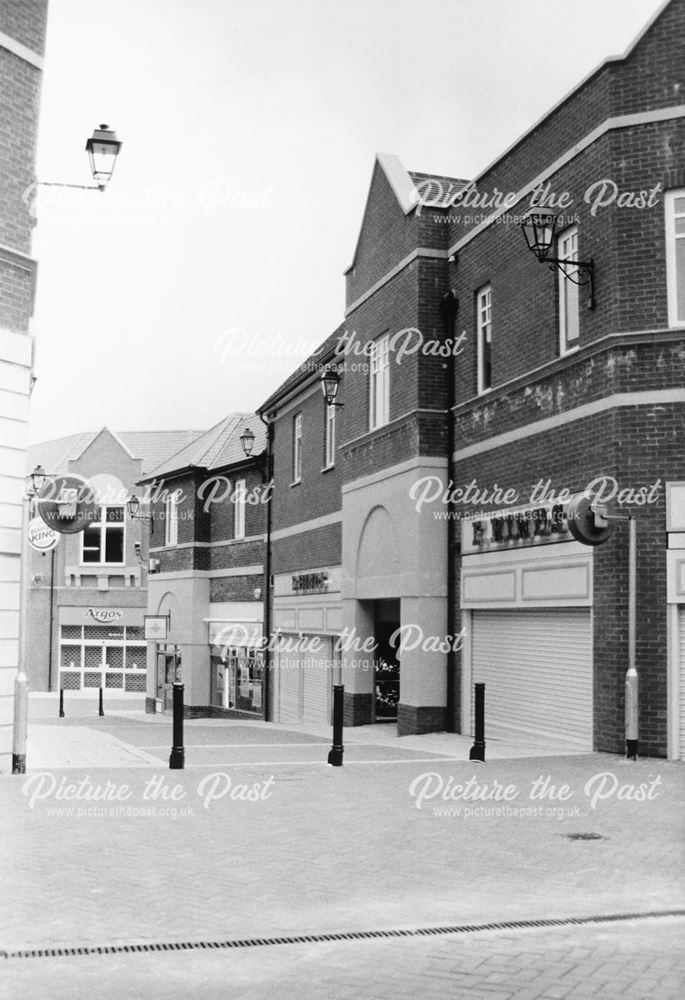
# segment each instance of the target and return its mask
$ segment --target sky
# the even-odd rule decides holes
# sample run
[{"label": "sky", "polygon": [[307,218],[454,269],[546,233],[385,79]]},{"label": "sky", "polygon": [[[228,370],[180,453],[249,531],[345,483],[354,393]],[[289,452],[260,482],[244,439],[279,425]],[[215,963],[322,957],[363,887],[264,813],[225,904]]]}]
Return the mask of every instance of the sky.
[{"label": "sky", "polygon": [[253,411],[344,318],[344,271],[352,261],[376,152],[397,154],[407,169],[474,177],[609,55],[621,55],[657,9],[661,0],[272,0],[50,0],[37,166],[38,180],[91,184],[85,140],[101,122],[115,129],[124,145],[106,193],[43,187],[35,200],[34,253],[39,262],[35,316],[36,362],[30,433],[32,443],[106,425],[115,430],[210,428],[233,410]]}]

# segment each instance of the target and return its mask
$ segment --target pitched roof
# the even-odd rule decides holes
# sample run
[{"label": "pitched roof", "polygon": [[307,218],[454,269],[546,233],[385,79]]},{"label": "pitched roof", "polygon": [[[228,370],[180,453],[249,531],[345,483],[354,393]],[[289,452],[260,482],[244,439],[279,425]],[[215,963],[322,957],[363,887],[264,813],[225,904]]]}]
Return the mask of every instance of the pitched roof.
[{"label": "pitched roof", "polygon": [[470,182],[466,180],[437,174],[412,171],[407,171],[416,189],[416,201],[423,193],[425,201],[432,203],[430,207],[440,207],[440,202],[449,208],[450,200]]},{"label": "pitched roof", "polygon": [[[142,460],[142,470],[144,475],[203,432],[195,430],[177,430],[173,431],[153,431],[121,432],[116,435],[133,456]],[[103,430],[83,432],[29,446],[27,457],[27,470],[32,470],[39,464],[52,473],[67,471],[69,461],[78,459],[88,447]]]},{"label": "pitched roof", "polygon": [[262,412],[266,412],[280,398],[302,381],[306,381],[313,373],[319,377],[325,365],[335,357],[337,347],[346,330],[346,323],[342,322],[339,327],[322,342],[317,349],[294,370],[291,374],[268,398],[258,409]]},{"label": "pitched roof", "polygon": [[221,468],[246,459],[240,441],[240,436],[245,426],[249,426],[255,436],[255,441],[253,454],[257,455],[266,448],[266,430],[261,420],[252,412],[239,412],[230,414],[216,425],[200,435],[194,440],[166,459],[147,473],[147,478],[156,478],[189,468],[199,468],[209,470]]}]

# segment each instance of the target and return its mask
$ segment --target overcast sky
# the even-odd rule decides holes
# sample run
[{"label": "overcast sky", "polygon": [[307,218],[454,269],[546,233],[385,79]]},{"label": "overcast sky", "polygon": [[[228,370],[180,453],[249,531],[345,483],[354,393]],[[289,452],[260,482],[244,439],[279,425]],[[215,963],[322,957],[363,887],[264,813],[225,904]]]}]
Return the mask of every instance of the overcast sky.
[{"label": "overcast sky", "polygon": [[[107,193],[41,189],[33,249],[40,262],[34,328],[37,338],[36,384],[32,402],[32,442],[107,425],[116,430],[208,428],[232,410],[254,409],[344,317],[344,270],[351,262],[376,151],[397,154],[407,168],[470,178],[480,171],[607,56],[621,54],[661,3],[656,0],[265,0],[50,0],[38,163],[39,180],[90,183],[85,140],[101,121],[115,128],[124,146]],[[274,344],[278,353],[266,358],[266,344]],[[228,342],[245,350],[231,355]]]}]

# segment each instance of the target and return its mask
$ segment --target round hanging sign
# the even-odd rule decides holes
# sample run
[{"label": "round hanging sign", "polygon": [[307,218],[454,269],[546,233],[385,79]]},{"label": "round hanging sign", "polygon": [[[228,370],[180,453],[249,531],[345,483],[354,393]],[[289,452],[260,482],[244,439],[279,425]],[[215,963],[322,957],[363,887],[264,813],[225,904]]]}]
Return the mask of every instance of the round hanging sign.
[{"label": "round hanging sign", "polygon": [[46,552],[55,548],[59,541],[59,533],[49,526],[40,517],[36,517],[30,520],[27,533],[29,545],[34,549],[41,552]]}]

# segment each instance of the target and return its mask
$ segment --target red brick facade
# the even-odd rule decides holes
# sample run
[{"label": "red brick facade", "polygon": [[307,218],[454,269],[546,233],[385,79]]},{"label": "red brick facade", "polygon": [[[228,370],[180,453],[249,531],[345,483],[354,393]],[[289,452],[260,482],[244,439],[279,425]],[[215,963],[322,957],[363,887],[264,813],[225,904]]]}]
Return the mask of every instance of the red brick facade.
[{"label": "red brick facade", "polygon": [[[510,488],[524,505],[540,479],[557,491],[581,492],[598,476],[614,477],[620,490],[653,487],[650,502],[630,508],[638,520],[637,666],[640,676],[640,740],[645,753],[664,755],[667,749],[666,483],[685,479],[681,439],[685,412],[685,329],[669,324],[664,201],[666,193],[685,186],[685,0],[672,0],[622,59],[607,61],[476,180],[470,205],[416,206],[416,191],[426,190],[426,175],[406,174],[391,157],[377,160],[352,267],[348,270],[346,321],[301,370],[265,403],[262,411],[274,422],[273,572],[284,573],[342,563],[343,582],[353,570],[345,539],[352,537],[343,497],[360,496],[355,484],[376,483],[401,468],[441,462],[455,485]],[[594,748],[619,752],[623,742],[623,686],[627,660],[627,527],[617,522],[610,542],[594,550],[592,602]],[[519,225],[535,192],[553,202],[561,226],[578,226],[578,259],[594,262],[595,307],[585,308],[588,289],[580,288],[579,337],[574,351],[561,352],[559,335],[560,279],[528,251]],[[460,652],[456,652],[453,697],[399,700],[399,731],[435,728],[463,726]],[[370,432],[368,343],[386,333],[397,335],[391,355],[389,421]],[[316,369],[335,359],[341,366],[335,469],[322,472],[324,413]],[[492,291],[492,389],[478,395],[476,293],[488,284]],[[293,416],[303,414],[302,482],[292,486]],[[419,329],[423,342],[444,346],[397,355],[406,330]],[[460,619],[458,580],[464,565],[456,545],[449,623]],[[454,326],[447,330],[440,303],[452,291],[458,302]],[[415,590],[379,592],[378,597],[419,600],[425,592]],[[486,202],[498,192],[511,195],[507,208]],[[446,416],[453,396],[453,434]],[[630,506],[613,501],[612,510],[625,513]],[[358,501],[354,517],[365,518]]]}]

